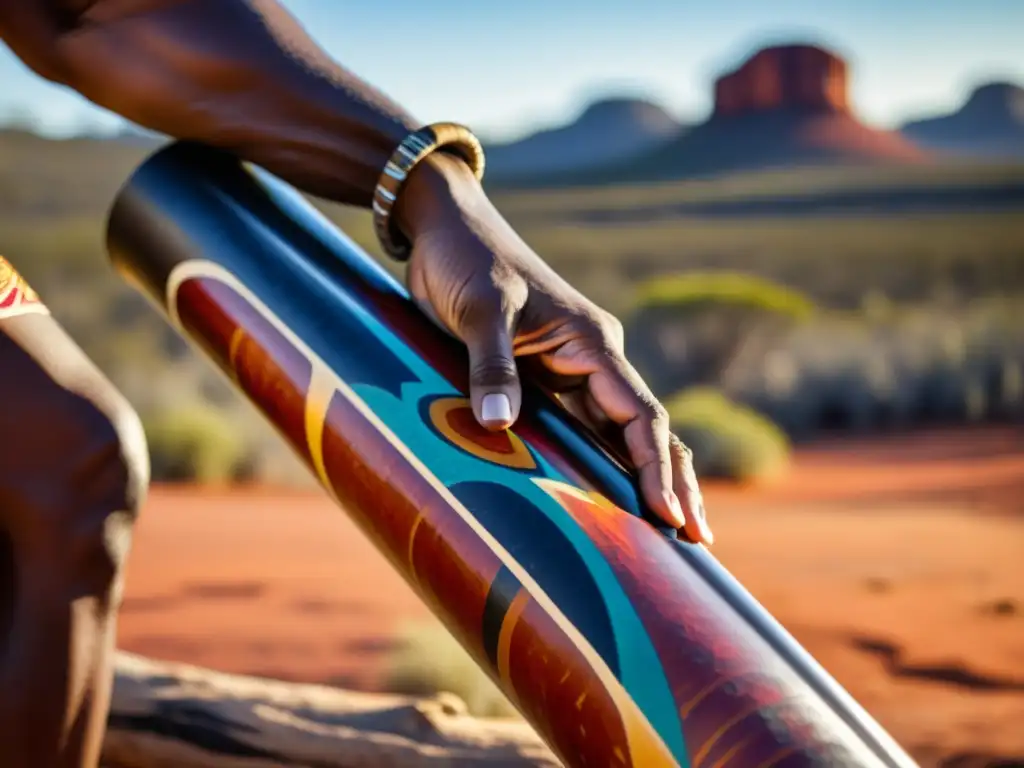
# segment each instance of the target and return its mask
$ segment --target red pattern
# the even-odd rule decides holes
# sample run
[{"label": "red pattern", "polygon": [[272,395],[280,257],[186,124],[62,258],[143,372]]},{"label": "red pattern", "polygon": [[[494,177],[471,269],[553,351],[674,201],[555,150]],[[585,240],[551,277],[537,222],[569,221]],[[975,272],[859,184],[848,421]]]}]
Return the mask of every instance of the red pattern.
[{"label": "red pattern", "polygon": [[0,255],[0,319],[33,312],[48,312],[39,296],[5,258]]}]

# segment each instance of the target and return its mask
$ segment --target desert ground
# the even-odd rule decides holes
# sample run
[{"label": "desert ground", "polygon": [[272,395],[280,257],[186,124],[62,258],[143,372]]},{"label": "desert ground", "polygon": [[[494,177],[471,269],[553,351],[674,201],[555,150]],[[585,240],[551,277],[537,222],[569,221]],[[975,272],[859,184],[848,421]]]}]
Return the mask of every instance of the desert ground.
[{"label": "desert ground", "polygon": [[[1024,430],[989,428],[826,443],[798,451],[792,473],[767,487],[745,488],[711,485],[704,490],[718,539],[714,553],[766,606],[925,766],[1024,765],[1024,530]],[[126,650],[233,671],[366,688],[378,686],[394,639],[410,623],[430,620],[425,608],[333,503],[319,494],[267,489],[221,490],[157,487],[149,498],[132,555],[118,645]]]}]

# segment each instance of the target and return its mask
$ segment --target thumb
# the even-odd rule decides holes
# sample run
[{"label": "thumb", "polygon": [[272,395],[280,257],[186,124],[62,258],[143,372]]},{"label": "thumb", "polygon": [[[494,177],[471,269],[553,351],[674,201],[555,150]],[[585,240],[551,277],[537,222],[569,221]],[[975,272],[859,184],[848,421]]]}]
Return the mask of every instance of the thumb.
[{"label": "thumb", "polygon": [[509,319],[502,313],[496,313],[485,322],[474,323],[472,327],[464,330],[462,335],[468,349],[470,369],[470,392],[473,411],[478,422],[487,429],[497,431],[509,428],[518,418],[521,405],[521,388],[515,359]]}]

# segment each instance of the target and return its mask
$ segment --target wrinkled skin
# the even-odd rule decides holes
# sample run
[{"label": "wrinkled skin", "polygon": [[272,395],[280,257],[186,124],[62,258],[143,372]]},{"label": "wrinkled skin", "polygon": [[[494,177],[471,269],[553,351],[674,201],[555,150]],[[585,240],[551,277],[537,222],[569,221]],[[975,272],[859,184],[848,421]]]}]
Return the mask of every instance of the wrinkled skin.
[{"label": "wrinkled skin", "polygon": [[605,435],[617,428],[630,458],[639,472],[641,490],[651,509],[693,541],[711,543],[711,538],[689,452],[669,430],[668,415],[624,356],[622,327],[617,319],[592,303],[554,272],[513,230],[486,198],[475,192],[468,170],[460,170],[456,162],[438,158],[434,165],[454,164],[441,169],[447,188],[456,187],[454,206],[427,207],[411,230],[413,244],[408,283],[419,306],[439,324],[467,344],[470,358],[471,400],[479,422],[491,429],[507,429],[517,418],[521,402],[520,369],[558,393],[568,409]]},{"label": "wrinkled skin", "polygon": [[[97,764],[111,689],[115,622],[133,521],[141,506],[149,469],[139,418],[50,316],[39,314],[0,320],[0,392],[7,407],[0,466],[0,762],[6,768],[91,768]],[[276,0],[0,0],[0,38],[36,73],[133,122],[173,137],[208,144],[263,167],[306,193],[368,209],[381,171],[401,140],[421,125],[405,111],[328,56]],[[485,427],[502,430],[514,423],[521,404],[520,372],[563,394],[562,403],[621,446],[639,470],[641,491],[652,510],[695,542],[711,543],[689,452],[670,434],[665,411],[624,357],[621,325],[560,278],[508,225],[463,162],[437,152],[413,169],[394,206],[395,225],[413,243],[408,275],[411,291],[422,309],[470,348],[473,412]],[[401,34],[381,29],[382,56],[400,55]],[[437,49],[461,43],[439,35]]]}]

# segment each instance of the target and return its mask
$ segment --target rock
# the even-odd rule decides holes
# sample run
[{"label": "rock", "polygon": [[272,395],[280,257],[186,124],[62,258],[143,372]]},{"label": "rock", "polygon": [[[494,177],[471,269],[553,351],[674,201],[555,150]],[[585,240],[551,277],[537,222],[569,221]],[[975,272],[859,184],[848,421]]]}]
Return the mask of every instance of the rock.
[{"label": "rock", "polygon": [[1024,158],[1024,87],[1009,82],[992,82],[980,86],[973,91],[959,110],[949,114],[907,122],[901,129],[902,134],[928,147],[972,155]]},{"label": "rock", "polygon": [[488,180],[512,180],[540,173],[571,171],[599,166],[605,163],[623,160],[649,150],[677,136],[684,127],[661,107],[649,101],[631,98],[610,98],[592,103],[572,123],[538,132],[513,143],[487,145]]},{"label": "rock", "polygon": [[714,117],[735,116],[783,109],[802,110],[824,113],[849,113],[848,86],[848,65],[837,55],[814,45],[787,45],[762,49],[749,58],[737,69],[720,77],[714,84]]},{"label": "rock", "polygon": [[324,686],[296,684],[222,673],[182,664],[167,663],[121,652],[116,656],[116,674],[112,705],[101,761],[104,768],[354,768],[477,766],[516,768],[557,768],[561,765],[528,724],[520,720],[486,720],[469,716],[460,700],[445,693],[431,698],[353,692]]},{"label": "rock", "polygon": [[710,118],[675,139],[605,174],[618,181],[647,181],[766,169],[849,164],[915,164],[928,161],[929,154],[898,133],[876,129],[861,122],[853,111],[848,96],[849,68],[840,56],[813,45],[794,44],[763,49],[746,60],[739,68],[715,80],[715,105]]},{"label": "rock", "polygon": [[[585,167],[581,162],[572,167],[547,159],[543,169],[512,179],[509,186],[541,188],[602,185],[610,183],[640,183],[765,169],[848,164],[916,164],[929,161],[931,155],[897,132],[879,130],[862,123],[854,112],[848,95],[849,67],[839,55],[809,43],[768,47],[753,54],[736,69],[718,78],[714,84],[714,109],[705,122],[665,135],[642,152],[632,152],[617,160],[607,154]],[[582,140],[565,156],[586,157],[596,150]]]}]

